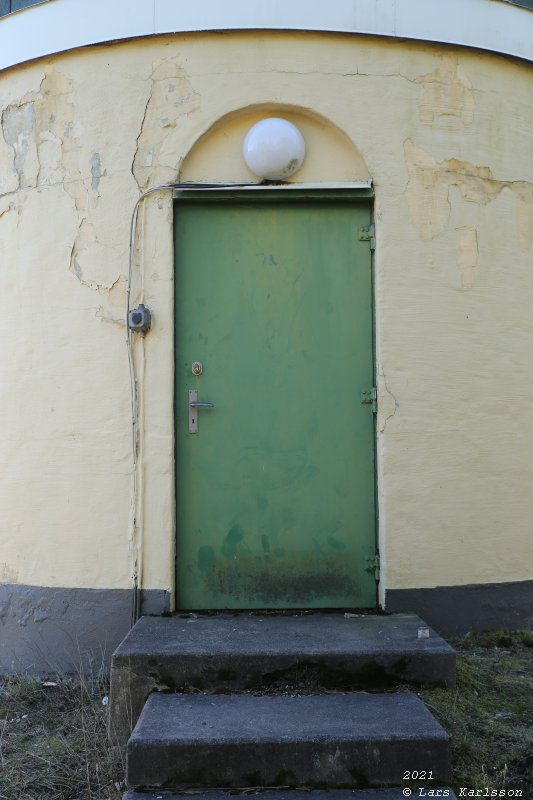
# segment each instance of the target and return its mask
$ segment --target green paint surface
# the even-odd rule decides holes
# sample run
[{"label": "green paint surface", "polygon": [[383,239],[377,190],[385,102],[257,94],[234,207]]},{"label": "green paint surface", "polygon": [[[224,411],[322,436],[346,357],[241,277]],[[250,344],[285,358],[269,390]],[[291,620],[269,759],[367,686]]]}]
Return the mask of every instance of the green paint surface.
[{"label": "green paint surface", "polygon": [[[368,203],[297,202],[278,197],[272,202],[175,203],[176,302],[177,608],[314,608],[375,606],[375,580],[365,569],[365,557],[375,553],[374,421],[370,405],[361,405],[361,390],[374,384],[370,243],[358,241],[359,228],[371,220]],[[214,410],[198,410],[199,433],[188,433],[188,389],[197,388],[199,401],[215,403]],[[203,363],[203,375],[194,377],[190,367],[195,360]]]}]

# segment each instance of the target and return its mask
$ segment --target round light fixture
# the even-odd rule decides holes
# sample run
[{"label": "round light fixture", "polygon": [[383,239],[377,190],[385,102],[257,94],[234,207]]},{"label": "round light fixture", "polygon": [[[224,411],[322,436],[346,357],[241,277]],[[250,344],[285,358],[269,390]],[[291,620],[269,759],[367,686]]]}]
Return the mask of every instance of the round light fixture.
[{"label": "round light fixture", "polygon": [[296,126],[284,119],[274,117],[262,120],[251,127],[244,140],[243,149],[244,160],[251,171],[260,177],[269,180],[280,180],[288,178],[296,172],[301,166],[305,156],[305,141],[300,131]]}]

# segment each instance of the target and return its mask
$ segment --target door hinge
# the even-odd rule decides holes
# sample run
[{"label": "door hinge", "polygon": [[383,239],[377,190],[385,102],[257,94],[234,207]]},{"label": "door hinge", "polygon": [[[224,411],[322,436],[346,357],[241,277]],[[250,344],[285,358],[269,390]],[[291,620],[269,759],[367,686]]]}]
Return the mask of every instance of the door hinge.
[{"label": "door hinge", "polygon": [[374,555],[365,557],[365,572],[373,573],[376,581],[379,581],[380,575],[380,557],[378,553]]},{"label": "door hinge", "polygon": [[361,391],[361,404],[369,404],[372,406],[372,410],[375,414],[377,410],[377,391],[376,387],[369,387],[371,388],[366,388]]},{"label": "door hinge", "polygon": [[362,226],[359,231],[359,241],[370,241],[370,248],[373,252],[375,249],[375,228],[373,224],[370,225]]}]

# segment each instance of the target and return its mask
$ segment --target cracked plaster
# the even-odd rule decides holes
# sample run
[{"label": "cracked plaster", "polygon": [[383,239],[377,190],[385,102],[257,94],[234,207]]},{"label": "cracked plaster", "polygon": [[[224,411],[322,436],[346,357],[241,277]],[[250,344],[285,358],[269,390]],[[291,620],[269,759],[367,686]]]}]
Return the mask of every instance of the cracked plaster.
[{"label": "cracked plaster", "polygon": [[[83,286],[96,291],[107,290],[117,282],[120,276],[110,276],[107,268],[95,268],[95,258],[86,258],[89,250],[99,242],[93,220],[98,218],[99,189],[101,180],[108,173],[102,166],[100,154],[94,151],[86,168],[82,161],[82,143],[76,132],[76,111],[73,81],[54,67],[48,67],[37,91],[28,91],[20,101],[6,106],[1,114],[4,153],[6,148],[11,148],[11,181],[7,181],[7,195],[16,195],[17,190],[45,189],[57,186],[62,187],[73,202],[73,221],[76,220],[76,233],[72,248],[69,268]],[[9,171],[4,161],[4,170]],[[87,166],[91,176],[89,181]]]},{"label": "cracked plaster", "polygon": [[[0,251],[7,311],[0,324],[4,348],[0,397],[6,423],[0,499],[8,525],[3,558],[21,583],[126,588],[130,586],[127,533],[131,478],[131,428],[123,317],[130,214],[140,189],[177,179],[206,180],[246,175],[240,154],[240,138],[249,118],[281,107],[307,121],[310,146],[305,175],[317,180],[356,180],[372,176],[376,190],[376,317],[380,415],[378,419],[379,489],[388,588],[525,579],[531,515],[529,462],[533,432],[530,424],[529,327],[533,233],[531,67],[497,57],[429,45],[330,35],[273,34],[264,32],[173,37],[87,48],[0,75]],[[173,529],[172,286],[172,205],[169,197],[153,197],[141,213],[135,277],[158,324],[142,344],[146,354],[138,384],[144,393],[143,508],[145,586],[172,589]],[[512,544],[500,535],[511,528]]]},{"label": "cracked plaster", "polygon": [[194,89],[178,57],[156,60],[150,78],[151,86],[142,121],[140,132],[137,138],[135,155],[133,160],[132,173],[140,189],[145,190],[150,187],[174,181],[178,170],[177,155],[181,150],[180,140],[182,136],[180,129],[180,120],[201,109],[200,96]]},{"label": "cracked plaster", "polygon": [[475,98],[472,85],[460,63],[457,55],[445,55],[436,69],[429,74],[417,77],[414,81],[423,87],[424,92],[419,111],[420,122],[427,124],[433,124],[442,117],[454,117],[459,119],[463,124],[469,126],[474,122]]},{"label": "cracked plaster", "polygon": [[533,183],[526,181],[516,181],[496,180],[488,166],[478,166],[455,159],[448,159],[439,163],[428,152],[414,144],[412,140],[407,139],[404,144],[405,159],[409,177],[406,194],[412,219],[422,240],[429,241],[448,229],[451,210],[450,189],[456,187],[466,201],[482,206],[489,204],[507,187],[514,194],[517,202],[516,226],[520,248],[528,251],[533,243]]}]

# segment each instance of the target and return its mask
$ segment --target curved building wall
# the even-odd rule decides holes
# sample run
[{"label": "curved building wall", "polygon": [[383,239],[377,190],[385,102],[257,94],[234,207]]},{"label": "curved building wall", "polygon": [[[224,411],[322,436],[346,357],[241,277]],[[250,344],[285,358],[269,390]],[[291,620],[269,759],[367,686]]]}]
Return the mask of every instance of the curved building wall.
[{"label": "curved building wall", "polygon": [[174,563],[173,318],[172,202],[169,191],[151,195],[141,206],[133,267],[133,303],[142,296],[154,315],[153,331],[134,343],[139,409],[136,509],[132,509],[132,441],[130,381],[124,327],[131,213],[141,190],[181,179],[211,181],[247,176],[238,147],[226,145],[239,114],[279,110],[329,121],[336,137],[343,131],[346,158],[332,158],[324,146],[309,152],[309,180],[325,183],[372,179],[375,192],[375,297],[378,406],[377,424],[378,486],[382,566],[381,601],[388,608],[422,608],[442,629],[528,621],[525,597],[531,590],[533,551],[531,321],[533,229],[533,72],[529,63],[458,48],[353,35],[262,31],[171,35],[72,51],[7,70],[0,75],[0,257],[2,284],[0,405],[2,414],[0,613],[4,627],[1,656],[3,666],[65,666],[73,631],[78,631],[84,649],[109,650],[130,624],[132,572],[139,574],[146,610],[160,612],[172,606]]}]

